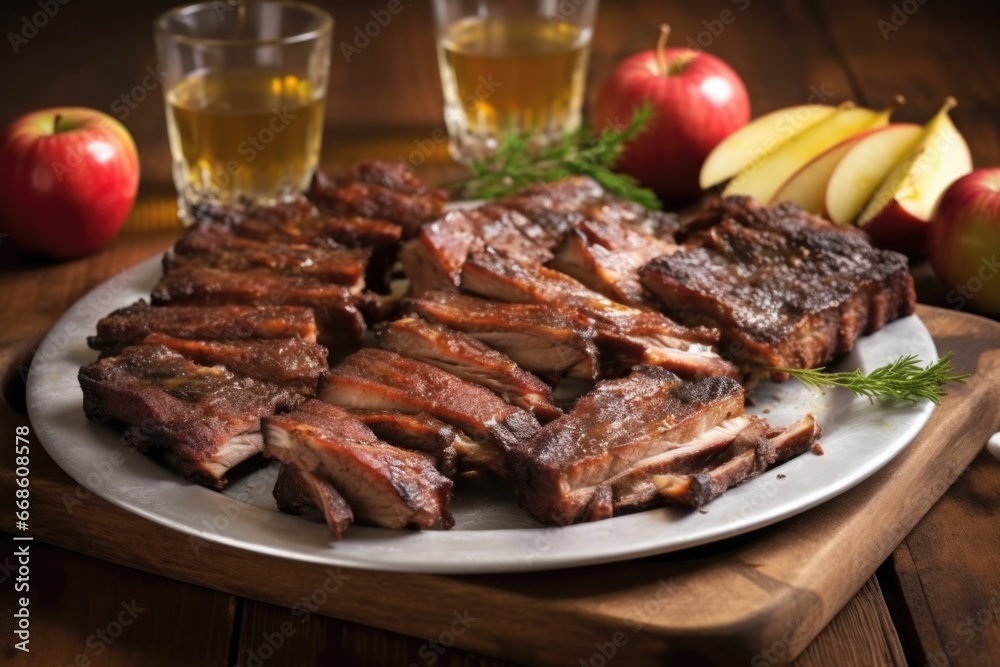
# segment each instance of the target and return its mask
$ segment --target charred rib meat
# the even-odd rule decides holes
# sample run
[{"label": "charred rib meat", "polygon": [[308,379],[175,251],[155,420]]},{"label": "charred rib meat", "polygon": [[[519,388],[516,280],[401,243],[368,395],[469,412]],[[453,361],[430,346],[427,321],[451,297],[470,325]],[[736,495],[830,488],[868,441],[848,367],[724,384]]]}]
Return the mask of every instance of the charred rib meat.
[{"label": "charred rib meat", "polygon": [[137,345],[125,348],[119,355],[102,359],[80,370],[79,379],[84,395],[84,410],[88,420],[113,420],[126,424],[125,438],[144,452],[163,451],[178,470],[193,481],[215,488],[224,487],[226,471],[261,451],[259,419],[278,410],[294,408],[302,399],[300,393],[289,387],[239,376],[221,366],[200,366],[161,345]]},{"label": "charred rib meat", "polygon": [[[442,475],[420,454],[395,447],[381,441],[362,423],[345,411],[319,401],[307,401],[292,413],[272,416],[262,420],[266,453],[302,473],[307,473],[331,484],[350,506],[356,519],[388,528],[448,529],[455,523],[448,510],[453,483]],[[331,527],[335,535],[339,537],[339,522]]]},{"label": "charred rib meat", "polygon": [[[658,296],[672,314],[688,324],[715,326],[723,332],[723,349],[750,368],[773,367],[807,368],[821,365],[852,348],[860,335],[876,331],[891,320],[913,313],[915,298],[913,284],[904,255],[873,248],[861,234],[807,214],[794,205],[765,206],[746,198],[730,198],[694,217],[683,229],[684,242],[675,253],[653,260],[641,270],[642,284]],[[785,374],[775,373],[773,379],[784,379]]]},{"label": "charred rib meat", "polygon": [[98,322],[96,335],[88,338],[89,346],[106,354],[117,354],[123,348],[140,340],[151,333],[156,332],[183,339],[233,341],[249,339],[273,339],[297,337],[309,342],[316,342],[316,326],[313,311],[309,308],[294,306],[236,306],[184,307],[180,306],[168,308],[152,307],[143,299],[131,305],[113,312]]}]

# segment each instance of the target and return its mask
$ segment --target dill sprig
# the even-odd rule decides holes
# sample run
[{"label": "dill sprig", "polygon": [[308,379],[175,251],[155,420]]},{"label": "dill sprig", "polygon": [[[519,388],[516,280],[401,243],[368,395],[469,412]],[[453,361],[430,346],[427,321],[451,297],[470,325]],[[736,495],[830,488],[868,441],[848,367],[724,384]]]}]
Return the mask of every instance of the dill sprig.
[{"label": "dill sprig", "polygon": [[602,185],[609,193],[635,202],[648,209],[660,209],[660,202],[652,191],[643,187],[631,176],[614,171],[614,166],[625,145],[640,133],[652,115],[652,107],[647,103],[636,110],[627,126],[623,128],[608,128],[597,137],[587,126],[562,135],[558,142],[538,148],[530,131],[505,133],[493,155],[472,161],[470,175],[445,185],[463,198],[495,199],[515,193],[530,185],[560,180],[573,175],[589,176]]},{"label": "dill sprig", "polygon": [[916,355],[903,356],[890,363],[877,368],[866,375],[858,369],[848,372],[826,373],[823,368],[809,369],[771,368],[770,371],[785,372],[812,388],[839,387],[847,389],[857,396],[865,396],[872,400],[876,398],[891,398],[909,401],[927,399],[936,404],[948,393],[943,386],[950,382],[964,383],[969,375],[954,375],[951,364],[952,352],[948,352],[936,362],[922,368]]}]

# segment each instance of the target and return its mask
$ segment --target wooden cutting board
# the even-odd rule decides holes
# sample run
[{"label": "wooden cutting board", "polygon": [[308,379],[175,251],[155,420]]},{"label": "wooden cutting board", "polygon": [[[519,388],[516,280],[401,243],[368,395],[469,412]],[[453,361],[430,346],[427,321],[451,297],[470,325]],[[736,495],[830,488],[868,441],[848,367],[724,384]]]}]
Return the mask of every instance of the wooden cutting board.
[{"label": "wooden cutting board", "polygon": [[[1000,428],[1000,324],[985,319],[922,306],[918,311],[942,351],[953,350],[956,370],[974,374],[965,386],[954,386],[917,439],[883,470],[853,489],[808,512],[765,529],[716,544],[653,558],[553,572],[480,576],[411,575],[330,568],[261,555],[226,546],[194,542],[187,536],[135,516],[88,493],[58,468],[33,439],[31,454],[31,532],[36,539],[177,579],[293,608],[310,611],[419,637],[435,637],[484,654],[538,664],[605,665],[613,654],[618,665],[735,663],[768,664],[796,657],[857,591]],[[0,411],[0,426],[12,439],[15,426],[29,423],[19,411],[17,366],[31,346],[26,343],[0,350],[5,401]],[[13,455],[0,462],[0,497],[12,498],[14,489]],[[0,528],[13,532],[14,512],[2,512]]]}]

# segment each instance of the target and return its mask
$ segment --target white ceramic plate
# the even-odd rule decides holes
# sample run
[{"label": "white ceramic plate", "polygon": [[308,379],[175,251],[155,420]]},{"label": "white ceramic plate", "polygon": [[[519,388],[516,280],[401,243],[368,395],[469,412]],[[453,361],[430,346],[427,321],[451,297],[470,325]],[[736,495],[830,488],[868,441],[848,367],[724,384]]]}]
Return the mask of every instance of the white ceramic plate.
[{"label": "white ceramic plate", "polygon": [[[702,511],[663,509],[562,528],[542,527],[520,510],[501,482],[480,477],[457,479],[452,509],[457,524],[451,531],[399,531],[359,526],[350,527],[342,541],[333,542],[325,525],[277,512],[271,493],[276,464],[261,464],[230,473],[230,486],[221,494],[188,482],[169,469],[126,447],[113,429],[86,421],[77,376],[79,367],[95,360],[97,353],[86,347],[85,337],[94,332],[97,320],[108,312],[148,296],[161,274],[159,254],[106,282],[83,297],[55,324],[38,350],[28,378],[27,397],[30,419],[45,449],[61,467],[87,490],[140,516],[188,534],[196,554],[217,542],[285,558],[371,570],[452,573],[508,572],[552,569],[630,559],[709,543],[766,526],[806,510],[856,485],[892,459],[915,437],[932,413],[933,404],[870,403],[840,390],[817,395],[796,382],[762,384],[754,391],[752,413],[764,415],[775,425],[784,425],[811,411],[823,427],[823,457],[809,452],[724,494]],[[937,359],[936,347],[921,320],[912,315],[864,339],[835,368],[869,370],[905,354],[916,354],[927,363]]]}]

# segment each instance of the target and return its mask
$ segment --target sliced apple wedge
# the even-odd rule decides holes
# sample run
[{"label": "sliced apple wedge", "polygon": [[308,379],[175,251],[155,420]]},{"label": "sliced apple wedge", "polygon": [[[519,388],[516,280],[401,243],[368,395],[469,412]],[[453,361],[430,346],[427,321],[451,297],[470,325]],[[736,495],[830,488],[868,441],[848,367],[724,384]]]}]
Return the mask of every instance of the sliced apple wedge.
[{"label": "sliced apple wedge", "polygon": [[937,201],[950,184],[972,170],[971,154],[965,141],[952,122],[948,113],[957,103],[954,98],[949,97],[939,111],[926,125],[916,144],[904,158],[896,164],[858,217],[857,224],[869,232],[876,244],[912,255],[922,253],[926,246],[927,225]]},{"label": "sliced apple wedge", "polygon": [[808,212],[822,215],[825,211],[825,197],[828,183],[833,173],[843,158],[857,143],[873,133],[878,132],[886,128],[875,128],[860,133],[844,140],[820,154],[798,170],[781,186],[772,199],[772,203],[785,201],[794,203]]},{"label": "sliced apple wedge", "polygon": [[923,128],[919,125],[907,123],[894,123],[865,134],[851,147],[835,167],[826,185],[824,209],[830,219],[840,224],[853,224],[865,206],[896,164],[900,162],[914,147],[922,134]]},{"label": "sliced apple wedge", "polygon": [[899,106],[900,101],[896,100],[893,105],[880,112],[869,109],[843,106],[823,120],[795,136],[774,152],[759,161],[749,165],[732,179],[725,190],[723,195],[747,195],[763,202],[770,202],[780,186],[786,182],[797,170],[822,153],[842,141],[868,129],[887,125],[893,110]]},{"label": "sliced apple wedge", "polygon": [[750,164],[775,151],[794,136],[833,114],[836,108],[832,106],[812,104],[789,107],[772,112],[753,120],[727,137],[716,146],[703,163],[700,174],[700,185],[704,190],[730,179]]}]

